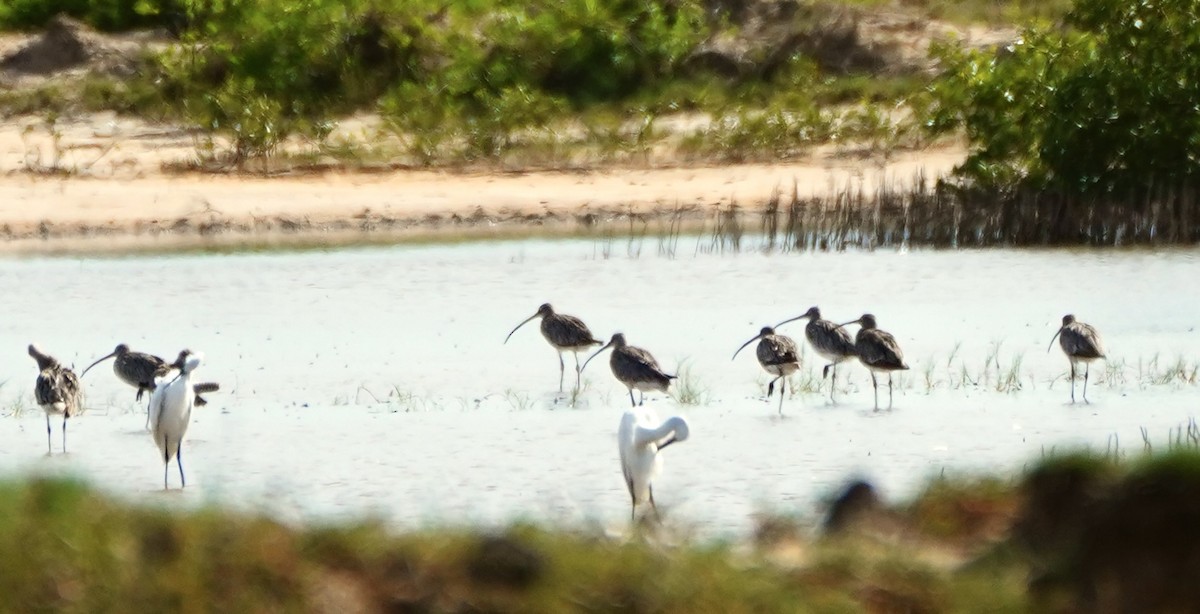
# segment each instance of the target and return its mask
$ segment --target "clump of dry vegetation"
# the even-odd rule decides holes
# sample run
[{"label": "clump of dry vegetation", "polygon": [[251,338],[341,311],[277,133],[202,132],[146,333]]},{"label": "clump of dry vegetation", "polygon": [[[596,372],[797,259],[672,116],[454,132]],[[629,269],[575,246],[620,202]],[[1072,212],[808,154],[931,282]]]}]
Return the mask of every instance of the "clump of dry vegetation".
[{"label": "clump of dry vegetation", "polygon": [[373,522],[295,529],[265,518],[210,509],[188,511],[148,508],[117,501],[76,482],[38,479],[0,483],[0,548],[20,555],[0,559],[1,611],[123,611],[202,610],[327,612],[422,611],[671,611],[678,612],[849,611],[988,612],[1187,611],[1200,565],[1194,545],[1200,525],[1200,456],[1193,445],[1135,458],[1114,454],[1075,454],[1044,459],[1021,478],[938,478],[910,503],[888,506],[866,482],[851,483],[830,505],[825,522],[817,531],[783,515],[763,517],[751,548],[725,543],[659,543],[651,533],[621,540],[588,530],[543,529],[519,524],[495,533],[461,529],[433,529],[397,534]]}]

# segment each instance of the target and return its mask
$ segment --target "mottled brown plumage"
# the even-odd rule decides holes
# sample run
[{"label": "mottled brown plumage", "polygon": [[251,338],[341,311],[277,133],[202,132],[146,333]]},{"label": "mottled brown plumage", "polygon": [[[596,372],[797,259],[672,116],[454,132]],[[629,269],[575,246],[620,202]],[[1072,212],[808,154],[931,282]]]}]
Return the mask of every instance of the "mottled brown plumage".
[{"label": "mottled brown plumage", "polygon": [[173,367],[163,359],[157,356],[141,352],[133,351],[124,343],[117,345],[113,352],[95,361],[84,370],[80,377],[84,376],[91,368],[103,361],[114,357],[113,370],[119,379],[137,390],[136,400],[140,401],[144,392],[152,392],[155,387],[155,380],[168,374]]},{"label": "mottled brown plumage", "polygon": [[763,327],[757,335],[741,345],[733,355],[734,359],[740,351],[755,340],[759,341],[755,351],[759,363],[765,371],[776,376],[768,385],[768,399],[773,393],[775,381],[780,381],[780,391],[779,412],[782,416],[782,406],[783,400],[786,395],[786,377],[799,370],[800,366],[800,361],[795,342],[789,337],[777,334],[772,327]]},{"label": "mottled brown plumage", "polygon": [[823,367],[823,377],[831,377],[830,394],[830,399],[833,403],[836,389],[836,364],[856,356],[855,342],[846,329],[833,322],[823,319],[818,307],[814,306],[803,314],[780,323],[776,328],[792,321],[806,318],[810,320],[805,328],[805,336],[818,355],[831,362]]},{"label": "mottled brown plumage", "polygon": [[34,344],[29,344],[27,353],[37,361],[39,372],[35,384],[35,398],[38,404],[46,412],[48,453],[52,453],[50,414],[63,414],[63,452],[66,453],[66,428],[68,419],[81,413],[83,408],[83,400],[82,389],[78,378],[72,370],[63,366],[53,357],[40,351]]},{"label": "mottled brown plumage", "polygon": [[889,410],[892,406],[892,372],[896,370],[906,370],[910,367],[905,363],[901,349],[892,334],[877,328],[875,317],[871,314],[865,314],[857,320],[843,325],[858,323],[861,327],[855,338],[855,351],[861,363],[869,369],[875,393],[875,409],[878,410],[878,388],[875,372],[884,372],[888,373]]},{"label": "mottled brown plumage", "polygon": [[1107,358],[1101,337],[1097,330],[1090,325],[1076,320],[1074,314],[1068,314],[1062,317],[1062,325],[1051,340],[1049,350],[1053,345],[1054,339],[1058,338],[1061,348],[1068,358],[1070,363],[1071,391],[1071,402],[1075,403],[1074,388],[1078,363],[1083,363],[1085,367],[1083,397],[1085,404],[1089,402],[1086,396],[1087,385],[1090,372],[1090,361]]},{"label": "mottled brown plumage", "polygon": [[565,373],[565,364],[562,357],[562,352],[569,351],[575,354],[577,378],[576,390],[579,390],[581,369],[578,359],[578,352],[586,350],[593,346],[602,344],[602,341],[595,339],[588,327],[577,317],[556,313],[548,302],[540,306],[536,313],[517,325],[505,339],[505,343],[520,328],[533,319],[541,317],[540,329],[543,336],[557,351],[560,363],[560,392],[562,392]]},{"label": "mottled brown plumage", "polygon": [[[585,361],[580,371],[595,357],[607,349],[612,348],[613,352],[610,358],[610,367],[615,377],[628,388],[632,406],[644,404],[644,392],[648,390],[667,392],[672,379],[676,379],[675,375],[666,374],[651,354],[644,349],[628,345],[623,333],[615,333],[610,341]],[[639,390],[640,402],[634,402],[633,389]]]}]

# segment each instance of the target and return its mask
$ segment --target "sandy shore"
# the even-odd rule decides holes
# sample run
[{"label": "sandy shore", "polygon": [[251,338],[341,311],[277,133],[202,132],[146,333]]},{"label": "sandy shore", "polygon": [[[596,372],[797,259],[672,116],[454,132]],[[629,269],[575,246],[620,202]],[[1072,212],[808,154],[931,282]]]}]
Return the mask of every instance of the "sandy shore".
[{"label": "sandy shore", "polygon": [[962,147],[949,145],[922,151],[898,153],[885,162],[824,153],[790,164],[673,168],[613,169],[582,172],[507,172],[393,171],[385,173],[330,172],[270,177],[252,175],[163,173],[163,162],[187,155],[191,143],[186,136],[143,127],[138,134],[114,120],[60,125],[58,146],[51,146],[44,128],[15,122],[0,128],[0,249],[9,252],[37,252],[129,250],[228,244],[390,241],[404,235],[437,233],[498,234],[556,224],[568,230],[613,216],[683,210],[698,220],[733,202],[750,209],[763,205],[777,190],[790,193],[795,185],[801,196],[829,194],[852,186],[907,185],[921,174],[931,179],[946,173],[963,158]]}]

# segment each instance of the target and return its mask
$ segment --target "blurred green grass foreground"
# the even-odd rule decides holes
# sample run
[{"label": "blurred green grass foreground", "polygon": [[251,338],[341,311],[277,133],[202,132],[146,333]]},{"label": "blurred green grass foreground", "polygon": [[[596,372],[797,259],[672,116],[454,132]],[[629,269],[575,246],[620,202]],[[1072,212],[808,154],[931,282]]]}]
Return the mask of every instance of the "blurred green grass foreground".
[{"label": "blurred green grass foreground", "polygon": [[518,524],[497,532],[444,528],[397,533],[371,522],[295,528],[264,518],[215,509],[177,510],[128,504],[73,481],[9,478],[0,488],[0,612],[768,612],[1191,612],[1200,604],[1200,458],[1194,447],[1130,458],[1079,454],[1045,459],[1018,478],[939,478],[910,503],[883,504],[866,483],[852,484],[832,502],[820,527],[785,516],[760,517],[756,535],[746,543],[705,542],[663,535],[672,527],[640,526],[627,537],[608,536],[596,529],[550,529]]}]

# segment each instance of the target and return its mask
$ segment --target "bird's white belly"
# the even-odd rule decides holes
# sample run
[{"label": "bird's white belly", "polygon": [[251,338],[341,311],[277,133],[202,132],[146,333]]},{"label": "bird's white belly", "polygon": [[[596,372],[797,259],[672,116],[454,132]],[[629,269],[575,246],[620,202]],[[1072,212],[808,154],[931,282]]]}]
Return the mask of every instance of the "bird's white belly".
[{"label": "bird's white belly", "polygon": [[787,376],[799,371],[799,365],[796,363],[786,363],[781,365],[763,365],[764,370],[770,374],[778,376]]},{"label": "bird's white belly", "polygon": [[819,356],[825,360],[835,364],[846,360],[852,357],[828,352],[821,349],[815,346],[812,346],[814,350]]},{"label": "bird's white belly", "polygon": [[645,503],[649,500],[651,483],[661,468],[661,459],[648,446],[640,449],[634,454],[630,464],[633,484],[633,498],[637,504]]},{"label": "bird's white belly", "polygon": [[167,386],[159,385],[153,394],[151,403],[152,411],[151,420],[153,440],[167,462],[177,454],[182,439],[186,433],[190,420],[190,414],[194,400],[194,395],[190,394],[191,390],[190,379],[179,378]]},{"label": "bird's white belly", "polygon": [[635,382],[627,382],[626,385],[632,390],[637,390],[641,392],[651,392],[656,391],[667,392],[667,387],[653,381],[637,381]]}]

